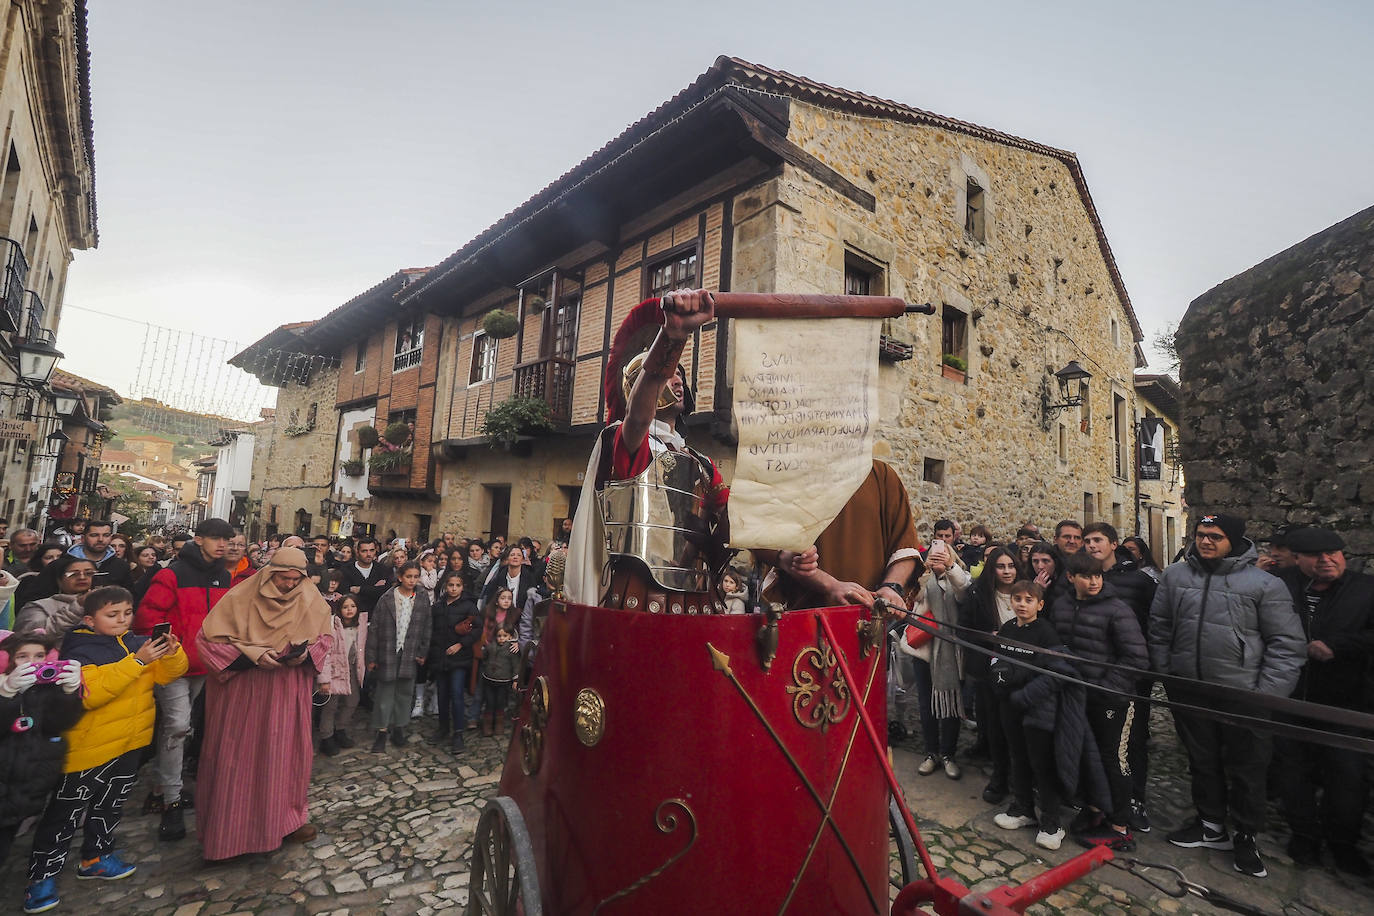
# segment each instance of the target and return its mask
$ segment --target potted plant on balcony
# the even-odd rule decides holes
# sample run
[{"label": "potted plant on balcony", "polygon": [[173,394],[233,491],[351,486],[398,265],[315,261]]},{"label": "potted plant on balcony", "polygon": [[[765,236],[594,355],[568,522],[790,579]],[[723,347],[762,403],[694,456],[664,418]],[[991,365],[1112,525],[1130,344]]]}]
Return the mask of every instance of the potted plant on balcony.
[{"label": "potted plant on balcony", "polygon": [[365,450],[377,447],[380,436],[377,430],[372,425],[367,425],[358,428],[356,432],[357,437],[360,447]]},{"label": "potted plant on balcony", "polygon": [[525,396],[514,396],[488,409],[479,432],[488,437],[493,448],[500,447],[509,450],[521,435],[551,431],[555,428],[549,404],[544,399]]},{"label": "potted plant on balcony", "polygon": [[409,443],[413,435],[411,428],[407,423],[397,421],[389,424],[383,432],[382,437],[383,442],[379,443],[379,447],[391,446],[395,448],[401,448]]},{"label": "potted plant on balcony", "polygon": [[362,475],[364,468],[364,462],[359,458],[353,458],[341,461],[341,470],[344,475],[350,477],[356,477]]},{"label": "potted plant on balcony", "polygon": [[967,362],[962,358],[954,354],[947,353],[942,355],[942,375],[946,378],[963,383],[966,379]]},{"label": "potted plant on balcony", "polygon": [[379,449],[374,450],[368,461],[368,468],[371,473],[383,475],[400,474],[409,473],[412,457],[412,452],[410,448],[396,449]]},{"label": "potted plant on balcony", "polygon": [[515,315],[503,309],[498,308],[488,312],[482,319],[482,329],[490,337],[497,340],[513,337],[519,332],[519,321]]}]

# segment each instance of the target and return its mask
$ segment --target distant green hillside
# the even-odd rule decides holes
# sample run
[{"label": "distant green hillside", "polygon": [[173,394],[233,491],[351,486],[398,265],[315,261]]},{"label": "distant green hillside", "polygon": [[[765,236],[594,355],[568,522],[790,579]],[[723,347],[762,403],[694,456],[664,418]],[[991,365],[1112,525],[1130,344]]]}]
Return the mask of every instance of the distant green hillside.
[{"label": "distant green hillside", "polygon": [[224,418],[178,410],[149,400],[125,402],[109,410],[107,424],[112,435],[107,441],[108,448],[123,448],[121,440],[127,437],[147,435],[160,437],[174,443],[173,457],[178,461],[187,458],[196,458],[210,451],[209,442],[217,437],[222,429],[243,427],[242,422]]}]

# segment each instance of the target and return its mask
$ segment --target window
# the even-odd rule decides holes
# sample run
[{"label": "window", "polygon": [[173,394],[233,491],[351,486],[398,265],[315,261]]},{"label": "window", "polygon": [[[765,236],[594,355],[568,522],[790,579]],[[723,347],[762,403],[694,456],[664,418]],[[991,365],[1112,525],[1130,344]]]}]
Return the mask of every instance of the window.
[{"label": "window", "polygon": [[358,343],[356,350],[354,368],[355,374],[362,373],[366,365],[366,343]]},{"label": "window", "polygon": [[923,462],[922,475],[923,481],[937,485],[943,485],[944,481],[945,465],[945,460],[937,459],[926,457]]},{"label": "window", "polygon": [[543,319],[543,330],[541,334],[541,343],[542,355],[572,360],[575,355],[580,293],[574,292],[560,297],[557,303],[545,309]]},{"label": "window", "polygon": [[962,371],[967,371],[968,359],[968,343],[967,339],[968,319],[966,313],[946,303],[942,310],[942,338],[941,349],[942,363]]},{"label": "window", "polygon": [[490,381],[494,378],[497,350],[497,340],[484,333],[480,332],[473,337],[473,349],[469,380],[470,385]]},{"label": "window", "polygon": [[1113,348],[1119,348],[1121,344],[1120,335],[1120,327],[1116,317],[1110,317],[1110,337]]},{"label": "window", "polygon": [[659,297],[675,289],[696,287],[698,274],[696,247],[691,248],[651,265],[648,269],[649,280],[648,298]]},{"label": "window", "polygon": [[1061,422],[1058,426],[1058,457],[1061,462],[1067,462],[1068,458],[1067,431],[1067,426]]},{"label": "window", "polygon": [[1115,458],[1115,477],[1122,478],[1128,477],[1129,458],[1126,452],[1126,444],[1129,437],[1127,426],[1129,419],[1127,415],[1125,399],[1121,395],[1113,393],[1112,404],[1112,428]]},{"label": "window", "polygon": [[1112,504],[1112,524],[1119,530],[1124,529],[1125,525],[1124,518],[1123,505],[1117,501]]},{"label": "window", "polygon": [[421,361],[424,331],[424,316],[418,316],[410,320],[404,320],[398,324],[393,372],[398,372],[417,366]]},{"label": "window", "polygon": [[1092,416],[1089,383],[1085,380],[1080,380],[1079,387],[1079,395],[1081,400],[1080,409],[1080,431],[1085,434],[1091,433],[1091,422]]},{"label": "window", "polygon": [[1083,521],[1084,525],[1092,524],[1095,520],[1095,498],[1093,493],[1085,492],[1083,495]]},{"label": "window", "polygon": [[974,179],[968,178],[966,182],[965,227],[966,234],[973,239],[982,242],[985,238],[985,198],[983,189]]},{"label": "window", "polygon": [[844,295],[883,295],[885,291],[884,286],[884,272],[883,267],[846,250],[844,262]]}]

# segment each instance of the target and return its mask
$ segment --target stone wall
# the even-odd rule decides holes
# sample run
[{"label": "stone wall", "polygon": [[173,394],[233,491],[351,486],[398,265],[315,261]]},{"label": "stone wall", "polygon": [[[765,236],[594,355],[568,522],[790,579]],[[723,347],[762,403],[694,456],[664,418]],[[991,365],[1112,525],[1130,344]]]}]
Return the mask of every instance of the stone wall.
[{"label": "stone wall", "polygon": [[[940,128],[847,114],[793,101],[789,139],[876,197],[873,213],[790,165],[760,199],[777,199],[770,220],[774,241],[770,257],[736,257],[736,289],[751,282],[741,272],[758,267],[780,291],[826,293],[842,292],[846,259],[860,259],[880,272],[884,292],[967,315],[967,378],[949,379],[941,371],[941,315],[915,315],[891,321],[887,332],[915,346],[915,358],[881,369],[881,423],[877,453],[897,469],[906,483],[923,537],[941,516],[986,525],[1006,537],[1024,520],[1049,526],[1062,517],[1084,518],[1087,495],[1095,519],[1113,522],[1124,534],[1134,530],[1134,342],[1129,319],[1113,285],[1089,215],[1063,160]],[[1041,382],[1072,359],[1091,371],[1088,411],[1065,410],[1048,431],[1041,428]],[[985,226],[981,241],[964,230],[965,195],[970,178],[983,189]],[[1119,472],[1112,423],[1114,396],[1122,399],[1124,461]],[[926,479],[926,460],[943,462],[942,483]],[[737,233],[751,208],[736,203]],[[1060,425],[1064,428],[1065,454],[1059,454]]]},{"label": "stone wall", "polygon": [[315,371],[306,385],[291,381],[279,388],[274,418],[258,424],[253,463],[253,489],[250,495],[258,504],[258,520],[264,531],[270,526],[275,506],[276,530],[282,534],[295,533],[297,512],[302,509],[310,516],[312,533],[323,531],[323,521],[320,517],[320,502],[330,495],[336,470],[334,464],[338,416],[333,404],[340,370],[335,368]]},{"label": "stone wall", "polygon": [[1352,554],[1364,560],[1374,555],[1370,510],[1374,495],[1374,372],[1374,207],[1362,211],[1208,291],[1191,304],[1177,333],[1183,393],[1183,452],[1190,503],[1196,511],[1217,510],[1245,515],[1262,538],[1280,523],[1315,523],[1341,530]]}]

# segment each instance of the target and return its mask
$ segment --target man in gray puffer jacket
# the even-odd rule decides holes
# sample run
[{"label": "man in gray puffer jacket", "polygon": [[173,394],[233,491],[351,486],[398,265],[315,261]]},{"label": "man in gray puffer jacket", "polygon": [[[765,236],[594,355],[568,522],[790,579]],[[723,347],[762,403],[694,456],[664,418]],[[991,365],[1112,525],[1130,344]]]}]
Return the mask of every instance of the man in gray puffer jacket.
[{"label": "man in gray puffer jacket", "polygon": [[[1209,514],[1199,517],[1193,542],[1183,559],[1164,570],[1151,608],[1148,641],[1152,668],[1167,674],[1285,697],[1293,692],[1306,657],[1306,639],[1284,583],[1255,567],[1258,554],[1253,542],[1244,537],[1245,521],[1232,515]],[[1175,708],[1174,723],[1189,758],[1196,819],[1167,837],[1175,846],[1234,850],[1234,868],[1244,874],[1262,878],[1267,872],[1255,846],[1254,834],[1263,827],[1266,798],[1266,773],[1271,753],[1271,735]],[[1224,708],[1206,690],[1170,689],[1172,700],[1206,708]],[[1224,826],[1229,812],[1237,826],[1234,841]],[[1251,709],[1238,709],[1250,715],[1262,715]]]}]

